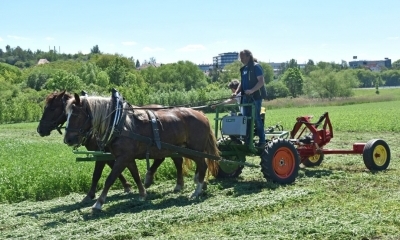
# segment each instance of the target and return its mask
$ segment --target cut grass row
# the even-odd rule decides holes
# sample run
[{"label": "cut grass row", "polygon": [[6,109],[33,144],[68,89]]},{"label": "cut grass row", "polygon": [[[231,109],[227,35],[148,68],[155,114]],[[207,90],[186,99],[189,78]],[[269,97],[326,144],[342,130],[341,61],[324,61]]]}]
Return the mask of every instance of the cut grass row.
[{"label": "cut grass row", "polygon": [[[194,187],[191,178],[184,178],[187,184],[182,193],[173,193],[174,180],[157,180],[155,184],[148,189],[148,198],[145,202],[138,201],[137,191],[128,195],[122,193],[122,189],[112,190],[102,212],[91,212],[90,207],[94,202],[83,204],[78,202],[84,197],[84,193],[74,193],[47,201],[23,202],[11,204],[1,204],[0,223],[0,236],[5,239],[100,239],[197,239],[201,238],[216,239],[381,239],[398,239],[400,235],[400,218],[398,214],[400,197],[400,176],[399,167],[400,147],[398,138],[389,134],[386,139],[392,150],[392,161],[387,171],[372,173],[365,169],[360,155],[327,155],[321,166],[315,168],[301,169],[298,178],[294,184],[284,186],[266,182],[258,168],[244,168],[242,175],[237,179],[216,180],[211,178],[208,189],[203,196],[195,200],[187,199]],[[353,140],[353,136],[339,132],[330,144],[332,148],[350,147]],[[360,142],[376,137],[377,133],[359,133]],[[258,164],[259,157],[249,157],[248,161]],[[77,167],[86,163],[68,163]],[[384,132],[379,136],[387,136]]]}]

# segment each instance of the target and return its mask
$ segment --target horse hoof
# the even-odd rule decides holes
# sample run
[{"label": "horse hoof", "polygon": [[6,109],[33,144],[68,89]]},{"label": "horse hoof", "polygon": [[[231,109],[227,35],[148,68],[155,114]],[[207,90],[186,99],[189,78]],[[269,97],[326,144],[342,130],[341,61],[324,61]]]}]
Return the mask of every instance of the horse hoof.
[{"label": "horse hoof", "polygon": [[124,190],[125,193],[131,193],[132,191],[133,190],[129,187],[125,187]]},{"label": "horse hoof", "polygon": [[146,200],[146,196],[139,196],[139,201],[145,201]]},{"label": "horse hoof", "polygon": [[184,187],[180,185],[176,185],[173,191],[176,192],[180,192],[183,188]]},{"label": "horse hoof", "polygon": [[202,188],[204,191],[208,189],[207,188],[208,184],[205,182],[204,181]]},{"label": "horse hoof", "polygon": [[199,197],[200,193],[194,192],[190,197],[190,199],[197,199]]},{"label": "horse hoof", "polygon": [[143,187],[148,188],[153,184],[150,182],[146,182],[145,180],[144,185],[145,186]]},{"label": "horse hoof", "polygon": [[97,201],[92,207],[92,210],[101,210],[102,209],[102,205]]}]

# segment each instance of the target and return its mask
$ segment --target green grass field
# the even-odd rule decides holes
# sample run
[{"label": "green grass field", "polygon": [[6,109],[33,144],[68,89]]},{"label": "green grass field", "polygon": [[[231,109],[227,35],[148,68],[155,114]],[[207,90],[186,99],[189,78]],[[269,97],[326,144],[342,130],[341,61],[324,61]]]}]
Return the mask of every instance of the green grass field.
[{"label": "green grass field", "polygon": [[[175,181],[173,162],[168,160],[160,167],[155,184],[148,189],[147,201],[139,201],[136,189],[131,194],[124,194],[119,181],[114,185],[101,212],[90,210],[94,202],[80,203],[89,187],[94,163],[76,163],[70,148],[63,144],[61,135],[54,131],[50,137],[41,138],[36,132],[37,123],[0,125],[0,239],[137,239],[141,238],[158,239],[196,239],[200,238],[219,239],[400,239],[400,162],[400,141],[397,136],[400,130],[398,107],[400,100],[384,102],[376,102],[338,106],[328,106],[269,109],[266,114],[266,126],[273,125],[279,122],[290,131],[297,117],[303,115],[313,115],[316,121],[323,112],[329,112],[334,127],[334,137],[326,148],[351,149],[353,142],[366,142],[371,139],[379,138],[385,140],[391,148],[391,162],[387,170],[380,172],[371,172],[365,168],[361,155],[326,155],[320,167],[301,169],[295,184],[281,185],[265,181],[259,168],[245,167],[239,178],[222,180],[210,178],[208,189],[199,199],[191,200],[187,198],[194,189],[191,172],[185,179],[186,186],[182,193],[172,193]],[[110,170],[106,169],[99,184],[99,192]],[[248,162],[258,164],[260,159],[256,156],[246,158]],[[139,161],[141,176],[145,175],[145,161]],[[129,181],[133,183],[132,176],[124,172]],[[208,114],[209,118],[213,119],[213,114]]]}]

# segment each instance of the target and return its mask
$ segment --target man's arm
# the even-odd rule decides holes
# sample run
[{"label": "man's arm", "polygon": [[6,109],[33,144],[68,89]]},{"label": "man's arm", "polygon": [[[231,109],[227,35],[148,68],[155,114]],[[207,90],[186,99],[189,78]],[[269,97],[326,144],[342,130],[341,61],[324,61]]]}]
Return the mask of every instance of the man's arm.
[{"label": "man's arm", "polygon": [[249,95],[260,89],[264,84],[264,76],[262,75],[258,76],[257,75],[257,80],[258,80],[256,85],[251,89],[245,91],[245,94],[248,95]]},{"label": "man's arm", "polygon": [[237,94],[238,96],[238,94],[241,90],[241,82],[239,82],[239,84],[235,92],[235,93],[232,94],[232,95],[234,98]]}]

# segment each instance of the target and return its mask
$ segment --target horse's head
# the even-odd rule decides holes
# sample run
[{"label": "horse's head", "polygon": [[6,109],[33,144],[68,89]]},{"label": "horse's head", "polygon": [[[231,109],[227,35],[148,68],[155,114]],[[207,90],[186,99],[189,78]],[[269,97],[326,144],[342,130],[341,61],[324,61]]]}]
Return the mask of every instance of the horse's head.
[{"label": "horse's head", "polygon": [[64,91],[59,93],[55,92],[47,96],[43,114],[39,123],[37,130],[40,136],[48,136],[52,130],[57,130],[61,134],[60,128],[67,120],[65,112],[65,108],[67,100],[74,97],[65,91]]},{"label": "horse's head", "polygon": [[84,103],[78,94],[74,94],[74,98],[68,100],[66,107],[67,120],[67,124],[65,130],[64,143],[68,144],[67,145],[76,147],[82,145],[89,136],[92,128],[91,113],[87,103]]}]

